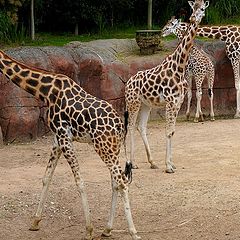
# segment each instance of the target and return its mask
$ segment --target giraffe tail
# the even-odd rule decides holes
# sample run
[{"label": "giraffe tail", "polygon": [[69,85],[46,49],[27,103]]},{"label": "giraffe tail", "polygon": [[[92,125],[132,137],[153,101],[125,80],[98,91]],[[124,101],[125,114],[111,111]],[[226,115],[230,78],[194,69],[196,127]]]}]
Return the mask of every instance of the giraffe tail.
[{"label": "giraffe tail", "polygon": [[129,185],[132,181],[132,164],[128,159],[126,162],[125,169],[124,173],[125,175],[128,179],[128,181]]},{"label": "giraffe tail", "polygon": [[124,113],[124,122],[125,132],[125,136],[126,136],[128,128],[128,123],[129,113],[130,112],[126,111]]},{"label": "giraffe tail", "polygon": [[[127,178],[128,178],[128,182],[131,183],[132,181],[132,165],[131,161],[127,160],[126,162],[125,169],[124,173]],[[127,158],[126,143],[126,137],[128,129],[128,121],[129,115],[128,111],[125,111],[124,114],[124,129],[125,127],[124,141],[125,155]]]}]

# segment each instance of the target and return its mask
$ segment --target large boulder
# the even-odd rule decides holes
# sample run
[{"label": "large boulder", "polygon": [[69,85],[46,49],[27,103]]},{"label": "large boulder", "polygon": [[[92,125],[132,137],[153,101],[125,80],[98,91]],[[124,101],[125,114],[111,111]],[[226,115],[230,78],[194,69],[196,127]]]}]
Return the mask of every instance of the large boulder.
[{"label": "large boulder", "polygon": [[[72,42],[63,47],[25,47],[12,49],[5,51],[12,57],[28,65],[47,70],[52,72],[65,74],[81,85],[87,91],[93,95],[110,102],[122,116],[124,109],[124,87],[127,80],[139,70],[147,69],[155,66],[161,63],[162,59],[176,47],[176,41],[169,42],[164,46],[169,51],[162,52],[149,56],[143,56],[139,54],[139,50],[135,40],[125,40],[114,39],[110,40],[98,40],[87,43],[76,42]],[[50,130],[47,128],[45,112],[46,108],[43,103],[15,85],[0,74],[0,126],[2,129],[3,138],[5,142],[21,141],[32,140]],[[234,114],[235,100],[235,91],[231,65],[225,53],[225,46],[220,42],[209,42],[200,44],[212,55],[216,68],[216,73],[214,95],[214,99],[215,109],[217,114]],[[206,98],[203,96],[203,109],[209,109],[209,104]],[[155,111],[152,117],[162,113],[162,111]],[[185,103],[182,109],[181,114],[185,111]],[[196,103],[193,97],[193,105]]]}]

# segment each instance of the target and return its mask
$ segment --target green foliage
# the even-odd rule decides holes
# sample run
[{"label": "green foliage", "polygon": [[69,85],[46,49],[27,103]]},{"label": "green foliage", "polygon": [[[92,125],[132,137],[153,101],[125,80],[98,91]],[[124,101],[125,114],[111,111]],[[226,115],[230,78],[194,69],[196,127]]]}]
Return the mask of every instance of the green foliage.
[{"label": "green foliage", "polygon": [[219,10],[214,7],[209,7],[207,12],[206,15],[205,21],[212,24],[219,24],[221,22],[221,18]]},{"label": "green foliage", "polygon": [[227,17],[235,16],[235,15],[239,14],[240,8],[240,1],[238,0],[218,0],[213,2],[213,6],[218,10],[221,16],[226,18]]},{"label": "green foliage", "polygon": [[16,24],[12,23],[12,21],[10,17],[4,12],[0,11],[0,39],[2,43],[17,43],[15,42],[22,43],[26,38],[26,31],[22,24],[20,27],[18,24]]},{"label": "green foliage", "polygon": [[[35,22],[36,32],[49,32],[57,34],[59,42],[54,34],[38,36],[36,44],[45,44],[61,45],[69,41],[80,40],[82,41],[101,38],[128,37],[128,36],[135,37],[135,30],[140,29],[146,29],[147,21],[147,10],[148,0],[105,0],[103,1],[95,0],[34,0],[35,6]],[[29,28],[30,24],[30,0],[0,0],[0,8],[4,13],[8,12],[8,15],[0,13],[0,40],[6,42],[23,42],[26,34],[25,28]],[[210,5],[206,12],[206,16],[201,23],[205,24],[240,24],[240,0],[210,0]],[[153,0],[153,25],[155,29],[161,28],[172,15],[185,21],[188,21],[191,11],[187,1],[185,0]],[[76,38],[73,34],[76,26],[79,26],[78,32],[82,35]],[[67,32],[69,36],[64,35],[58,36],[63,32]],[[19,21],[13,21],[14,17]],[[12,24],[14,22],[17,24]]]}]

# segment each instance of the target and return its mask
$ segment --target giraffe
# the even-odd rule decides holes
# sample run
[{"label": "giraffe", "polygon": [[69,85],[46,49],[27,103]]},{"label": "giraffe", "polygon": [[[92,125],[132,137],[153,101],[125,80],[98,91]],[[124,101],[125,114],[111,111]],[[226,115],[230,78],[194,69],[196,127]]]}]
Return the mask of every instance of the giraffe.
[{"label": "giraffe", "polygon": [[75,155],[73,147],[73,141],[89,143],[93,144],[95,150],[106,165],[110,172],[112,185],[112,200],[109,219],[106,228],[101,235],[110,237],[114,219],[117,201],[118,191],[121,195],[123,200],[124,209],[130,234],[134,240],[141,239],[138,235],[133,222],[128,195],[128,178],[125,173],[121,168],[119,161],[120,148],[125,136],[125,131],[123,122],[111,105],[105,101],[97,98],[89,94],[70,78],[64,75],[53,73],[28,66],[15,60],[2,51],[0,51],[0,72],[18,86],[31,94],[37,98],[43,100],[47,106],[47,121],[50,128],[54,135],[54,140],[50,156],[43,179],[43,186],[37,210],[34,216],[30,230],[38,230],[42,215],[43,208],[51,180],[61,154],[63,154],[71,168],[74,177],[78,192],[81,196],[86,224],[86,239],[93,239],[93,229],[88,202],[83,179],[80,173],[80,167]]},{"label": "giraffe", "polygon": [[[204,121],[203,114],[201,109],[202,87],[202,83],[206,77],[208,81],[208,95],[210,102],[210,116],[212,121],[216,120],[214,119],[213,103],[213,90],[214,78],[215,72],[213,63],[209,56],[201,49],[194,45],[191,50],[189,56],[189,60],[186,69],[185,77],[188,83],[188,91],[187,89],[188,96],[187,109],[186,114],[187,120],[189,120],[190,114],[190,107],[192,95],[192,78],[194,77],[197,89],[196,93],[197,103],[197,107],[194,122],[199,122],[199,115],[202,121]],[[183,33],[180,28],[180,24],[181,20],[175,19],[175,17],[172,17],[163,28],[162,32],[163,37],[167,36],[173,33],[177,36],[180,41],[183,37]]]},{"label": "giraffe", "polygon": [[[233,69],[235,85],[236,93],[236,105],[237,103],[236,109],[235,118],[240,118],[240,27],[238,26],[227,25],[225,26],[199,26],[197,33],[197,36],[205,37],[214,39],[218,39],[224,42],[225,42],[226,48],[226,53],[231,63]],[[182,21],[180,25],[183,31],[187,30],[187,23],[183,22]]]},{"label": "giraffe", "polygon": [[152,158],[146,133],[148,117],[152,108],[156,108],[165,107],[166,113],[166,158],[165,160],[167,173],[174,173],[175,167],[172,161],[172,137],[175,131],[175,126],[177,115],[183,101],[187,87],[187,83],[184,77],[186,65],[188,61],[188,55],[193,45],[193,40],[195,37],[198,26],[202,18],[205,14],[205,9],[209,6],[209,1],[196,0],[195,2],[191,1],[188,1],[194,10],[190,18],[190,23],[186,32],[186,33],[172,54],[171,54],[164,59],[161,64],[151,69],[140,71],[129,79],[126,84],[125,90],[126,110],[128,113],[128,127],[130,138],[130,159],[135,169],[137,166],[134,162],[134,131],[138,115],[139,117],[138,126],[137,126],[143,141],[146,150],[148,161],[153,169],[157,167]]}]

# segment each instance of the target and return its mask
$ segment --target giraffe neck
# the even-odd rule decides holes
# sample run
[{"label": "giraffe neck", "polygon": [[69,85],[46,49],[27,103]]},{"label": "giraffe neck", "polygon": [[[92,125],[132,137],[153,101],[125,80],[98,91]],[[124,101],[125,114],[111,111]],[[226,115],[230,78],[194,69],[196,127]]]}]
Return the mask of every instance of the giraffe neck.
[{"label": "giraffe neck", "polygon": [[211,26],[209,27],[205,26],[201,26],[203,27],[199,27],[197,32],[197,36],[205,37],[215,39],[219,39],[223,41],[225,41],[227,37],[228,31],[228,26]]},{"label": "giraffe neck", "polygon": [[[239,28],[238,28],[234,26],[199,26],[197,32],[197,36],[205,37],[214,39],[218,39],[224,41],[226,41],[227,38],[231,30],[232,31],[239,31]],[[181,29],[185,31],[187,28],[188,24],[184,22],[183,21],[180,25]]]},{"label": "giraffe neck", "polygon": [[33,68],[27,66],[13,59],[6,54],[0,50],[0,72],[10,80],[21,88],[28,92],[37,98],[43,100],[49,105],[55,102],[59,93],[60,89],[62,88],[63,82],[56,78],[64,75],[57,75],[46,71]]},{"label": "giraffe neck", "polygon": [[193,45],[193,41],[196,35],[197,27],[198,29],[198,24],[194,22],[189,24],[188,28],[182,38],[173,54],[173,59],[176,59],[177,65],[178,63],[178,68],[183,72],[187,63],[188,59],[189,53]]},{"label": "giraffe neck", "polygon": [[177,36],[178,40],[182,40],[182,39],[184,35],[184,31],[179,28],[176,28],[175,32],[173,33]]}]

